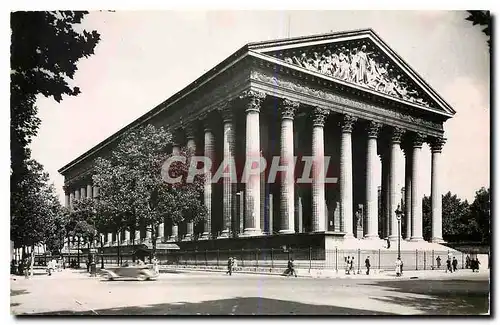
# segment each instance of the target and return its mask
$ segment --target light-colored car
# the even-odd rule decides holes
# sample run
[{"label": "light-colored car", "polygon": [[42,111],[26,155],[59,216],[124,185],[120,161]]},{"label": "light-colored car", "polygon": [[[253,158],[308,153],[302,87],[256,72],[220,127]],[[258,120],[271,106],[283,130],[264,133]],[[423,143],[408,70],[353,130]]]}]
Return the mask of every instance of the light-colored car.
[{"label": "light-colored car", "polygon": [[135,265],[133,266],[111,267],[101,270],[102,274],[109,280],[122,279],[136,279],[141,281],[148,280],[154,280],[159,276],[149,266],[145,265]]}]

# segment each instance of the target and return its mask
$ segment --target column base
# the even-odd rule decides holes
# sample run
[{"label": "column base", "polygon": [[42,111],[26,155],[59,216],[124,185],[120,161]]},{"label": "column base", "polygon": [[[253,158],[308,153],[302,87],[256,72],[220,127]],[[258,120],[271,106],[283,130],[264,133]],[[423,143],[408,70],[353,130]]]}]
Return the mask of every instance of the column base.
[{"label": "column base", "polygon": [[167,242],[176,242],[177,241],[176,238],[171,236],[171,237],[168,238]]},{"label": "column base", "polygon": [[199,239],[200,240],[209,240],[210,238],[210,234],[207,232],[203,232],[205,233],[202,233]]},{"label": "column base", "polygon": [[425,240],[421,237],[413,237],[409,240],[412,242],[421,242]]},{"label": "column base", "polygon": [[293,230],[287,229],[289,230],[279,230],[279,232],[277,233],[282,234],[293,234],[296,232]]},{"label": "column base", "polygon": [[193,239],[193,235],[191,234],[186,234],[184,238],[183,237],[182,241],[192,241]]},{"label": "column base", "polygon": [[431,239],[431,242],[433,243],[437,243],[441,244],[446,242],[441,238],[440,238],[435,237]]},{"label": "column base", "polygon": [[[398,241],[398,236],[396,235],[391,235],[388,237],[389,241]],[[402,241],[402,237],[400,237],[401,239]]]},{"label": "column base", "polygon": [[229,230],[225,230],[223,231],[222,231],[220,235],[216,238],[219,239],[225,239],[230,237],[230,233]]},{"label": "column base", "polygon": [[377,235],[379,234],[368,234],[364,236],[363,239],[368,240],[381,240],[381,238]]},{"label": "column base", "polygon": [[249,237],[258,236],[262,236],[262,232],[261,229],[255,228],[246,228],[240,236],[241,237]]},{"label": "column base", "polygon": [[344,239],[353,239],[355,238],[353,234],[354,233],[347,233],[344,235]]}]

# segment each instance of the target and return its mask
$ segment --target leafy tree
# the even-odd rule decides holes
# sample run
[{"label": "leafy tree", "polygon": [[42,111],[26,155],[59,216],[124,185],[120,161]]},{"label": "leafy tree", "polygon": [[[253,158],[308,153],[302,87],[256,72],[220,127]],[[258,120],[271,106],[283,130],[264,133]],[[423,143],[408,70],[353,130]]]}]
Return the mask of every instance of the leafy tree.
[{"label": "leafy tree", "polygon": [[13,240],[16,247],[31,246],[31,247],[44,243],[46,239],[52,237],[61,232],[61,227],[64,223],[63,210],[56,194],[54,186],[48,183],[49,177],[48,173],[44,172],[43,166],[34,160],[28,160],[23,176],[22,180],[18,185],[19,191],[11,193],[11,240]]},{"label": "leafy tree", "polygon": [[486,243],[491,243],[491,209],[490,188],[486,189],[483,187],[477,191],[476,190],[475,198],[473,202],[470,207],[470,211],[471,219],[475,227],[476,232],[475,235],[475,240],[480,241]]},{"label": "leafy tree", "polygon": [[482,32],[488,37],[488,41],[487,41],[490,52],[491,52],[491,21],[490,12],[486,10],[470,10],[466,12],[469,14],[466,19],[466,20],[470,21],[475,25],[479,24],[478,25],[485,28],[482,29]]},{"label": "leafy tree", "polygon": [[[25,170],[31,168],[29,144],[36,135],[41,122],[37,115],[36,96],[40,94],[47,97],[53,97],[58,103],[62,100],[64,95],[75,96],[80,93],[80,88],[70,85],[77,69],[77,63],[79,59],[92,55],[96,46],[100,39],[100,35],[95,31],[78,30],[78,26],[88,12],[84,11],[28,12],[11,12],[11,81],[10,85],[11,135],[11,207],[15,211],[26,207],[14,207],[17,203],[21,204],[22,200],[14,200],[14,197],[22,196],[24,177],[29,177],[30,171]],[[37,205],[32,201],[29,205]]]},{"label": "leafy tree", "polygon": [[[154,253],[156,249],[156,241],[158,237],[158,226],[168,217],[175,223],[179,223],[185,220],[197,220],[206,214],[202,201],[202,177],[195,177],[195,181],[189,185],[184,182],[176,184],[168,184],[162,180],[162,166],[166,159],[171,156],[169,150],[171,135],[161,127],[156,128],[152,124],[129,131],[122,139],[109,158],[100,158],[95,161],[93,182],[99,187],[100,202],[106,207],[107,212],[105,216],[101,216],[106,224],[116,231],[127,230],[132,231],[142,228],[150,232]],[[169,168],[171,177],[181,176],[186,179],[188,168],[187,163],[176,162]],[[188,159],[188,154],[184,148],[180,153]]]},{"label": "leafy tree", "polygon": [[[458,241],[465,240],[470,237],[470,229],[467,224],[467,220],[469,215],[469,205],[467,200],[463,201],[455,195],[448,191],[442,198],[442,219],[443,239],[446,241]],[[429,196],[424,196],[423,201],[423,235],[425,240],[430,240],[432,236],[431,200]]]}]

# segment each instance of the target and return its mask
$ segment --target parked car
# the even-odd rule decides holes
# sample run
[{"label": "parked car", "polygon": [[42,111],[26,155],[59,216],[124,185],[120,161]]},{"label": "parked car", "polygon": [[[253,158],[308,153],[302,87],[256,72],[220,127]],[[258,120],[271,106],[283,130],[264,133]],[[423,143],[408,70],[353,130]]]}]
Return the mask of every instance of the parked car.
[{"label": "parked car", "polygon": [[136,279],[141,281],[148,280],[154,280],[159,276],[149,266],[145,265],[134,265],[130,266],[126,265],[119,267],[111,267],[101,270],[103,276],[109,280],[122,279]]}]

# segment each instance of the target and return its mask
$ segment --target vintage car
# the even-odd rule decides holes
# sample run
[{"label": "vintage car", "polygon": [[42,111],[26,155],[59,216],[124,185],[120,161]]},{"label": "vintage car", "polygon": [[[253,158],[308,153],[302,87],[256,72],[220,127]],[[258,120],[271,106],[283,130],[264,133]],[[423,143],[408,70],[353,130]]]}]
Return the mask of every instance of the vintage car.
[{"label": "vintage car", "polygon": [[136,279],[141,281],[146,280],[155,280],[158,276],[150,266],[144,265],[134,265],[132,266],[111,267],[101,270],[103,276],[109,280],[122,279]]}]

